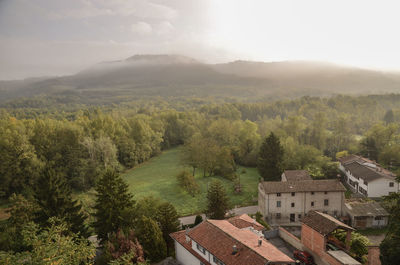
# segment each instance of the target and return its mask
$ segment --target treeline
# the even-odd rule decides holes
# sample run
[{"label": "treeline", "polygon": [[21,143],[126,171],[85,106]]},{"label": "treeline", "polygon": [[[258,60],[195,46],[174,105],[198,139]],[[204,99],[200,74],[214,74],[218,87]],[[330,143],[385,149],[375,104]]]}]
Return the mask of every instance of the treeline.
[{"label": "treeline", "polygon": [[74,190],[86,190],[93,187],[99,175],[109,166],[121,172],[124,168],[131,168],[158,154],[164,149],[184,144],[183,161],[195,169],[201,169],[204,175],[222,175],[231,179],[235,177],[236,165],[255,166],[261,142],[272,131],[279,137],[284,149],[284,168],[289,169],[308,169],[314,177],[329,177],[335,174],[331,160],[336,158],[336,153],[346,150],[351,153],[360,153],[395,169],[400,163],[399,148],[400,95],[385,95],[360,97],[340,96],[329,98],[305,97],[297,100],[259,103],[226,103],[220,104],[199,102],[195,107],[189,107],[187,102],[161,103],[144,102],[139,107],[131,108],[129,104],[101,109],[90,109],[68,112],[60,111],[49,114],[42,112],[33,118],[35,111],[31,109],[1,109],[0,117],[0,196],[6,198],[15,192],[29,194],[30,189],[45,167],[50,168],[65,179]]}]

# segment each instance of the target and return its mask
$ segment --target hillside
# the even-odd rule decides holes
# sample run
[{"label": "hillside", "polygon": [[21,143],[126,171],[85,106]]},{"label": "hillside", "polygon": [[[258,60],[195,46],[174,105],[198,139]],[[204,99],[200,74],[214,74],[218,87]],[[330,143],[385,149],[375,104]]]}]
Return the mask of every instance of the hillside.
[{"label": "hillside", "polygon": [[246,100],[293,98],[307,95],[314,96],[325,96],[335,94],[359,94],[400,92],[400,75],[396,73],[389,73],[341,66],[325,63],[293,61],[267,63],[263,62],[237,61],[224,64],[205,64],[188,57],[177,55],[135,55],[124,60],[99,63],[74,75],[49,78],[43,78],[15,81],[0,81],[0,104],[11,103],[5,106],[15,106],[16,99],[21,106],[25,102],[19,98],[45,97],[60,100],[64,103],[93,104],[111,104],[151,97],[196,97],[233,98],[241,101]]}]

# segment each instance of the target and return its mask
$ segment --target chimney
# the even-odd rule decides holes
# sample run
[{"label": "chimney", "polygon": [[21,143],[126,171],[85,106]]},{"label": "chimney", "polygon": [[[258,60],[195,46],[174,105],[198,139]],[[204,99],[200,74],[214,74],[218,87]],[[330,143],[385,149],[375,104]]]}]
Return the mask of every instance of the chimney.
[{"label": "chimney", "polygon": [[190,228],[186,227],[185,238],[187,243],[191,242],[190,241],[190,237],[188,235],[189,229]]},{"label": "chimney", "polygon": [[262,238],[260,236],[260,239],[258,241],[258,246],[260,247],[262,244]]},{"label": "chimney", "polygon": [[235,245],[233,245],[233,248],[232,255],[235,255],[238,251],[237,246]]}]

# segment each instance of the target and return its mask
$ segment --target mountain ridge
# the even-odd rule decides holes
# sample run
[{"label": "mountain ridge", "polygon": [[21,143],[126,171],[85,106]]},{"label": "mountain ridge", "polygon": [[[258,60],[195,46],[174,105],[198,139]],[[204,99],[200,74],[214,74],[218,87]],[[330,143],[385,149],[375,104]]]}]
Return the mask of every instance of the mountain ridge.
[{"label": "mountain ridge", "polygon": [[116,102],[154,96],[169,97],[207,97],[211,96],[229,98],[236,98],[240,100],[257,100],[275,98],[290,98],[308,95],[313,96],[326,96],[336,94],[400,93],[400,74],[396,73],[377,71],[322,62],[300,61],[265,62],[240,60],[219,64],[208,64],[189,57],[173,54],[139,54],[120,60],[98,63],[73,75],[40,79],[30,79],[24,82],[18,81],[0,82],[0,103],[24,97],[45,96],[59,96],[74,95],[74,101],[78,96],[82,102]]}]

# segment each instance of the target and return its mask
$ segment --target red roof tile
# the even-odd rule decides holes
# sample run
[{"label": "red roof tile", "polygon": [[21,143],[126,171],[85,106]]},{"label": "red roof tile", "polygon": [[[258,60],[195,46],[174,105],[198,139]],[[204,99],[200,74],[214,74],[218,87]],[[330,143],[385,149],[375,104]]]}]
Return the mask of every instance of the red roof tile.
[{"label": "red roof tile", "polygon": [[[188,236],[203,247],[213,255],[214,255],[226,265],[241,265],[245,264],[260,265],[264,265],[268,262],[273,262],[292,263],[294,261],[279,250],[265,239],[262,239],[262,244],[258,247],[258,241],[260,237],[250,230],[242,230],[225,220],[206,220],[188,232]],[[185,241],[184,230],[183,232],[183,237],[178,237],[176,233],[170,235],[183,246]],[[233,255],[232,253],[234,244],[236,245],[238,252]],[[179,240],[184,240],[182,244]]]},{"label": "red roof tile", "polygon": [[236,227],[241,229],[244,228],[251,227],[258,231],[262,231],[266,228],[246,214],[241,214],[243,215],[233,217],[227,220],[230,223]]}]

